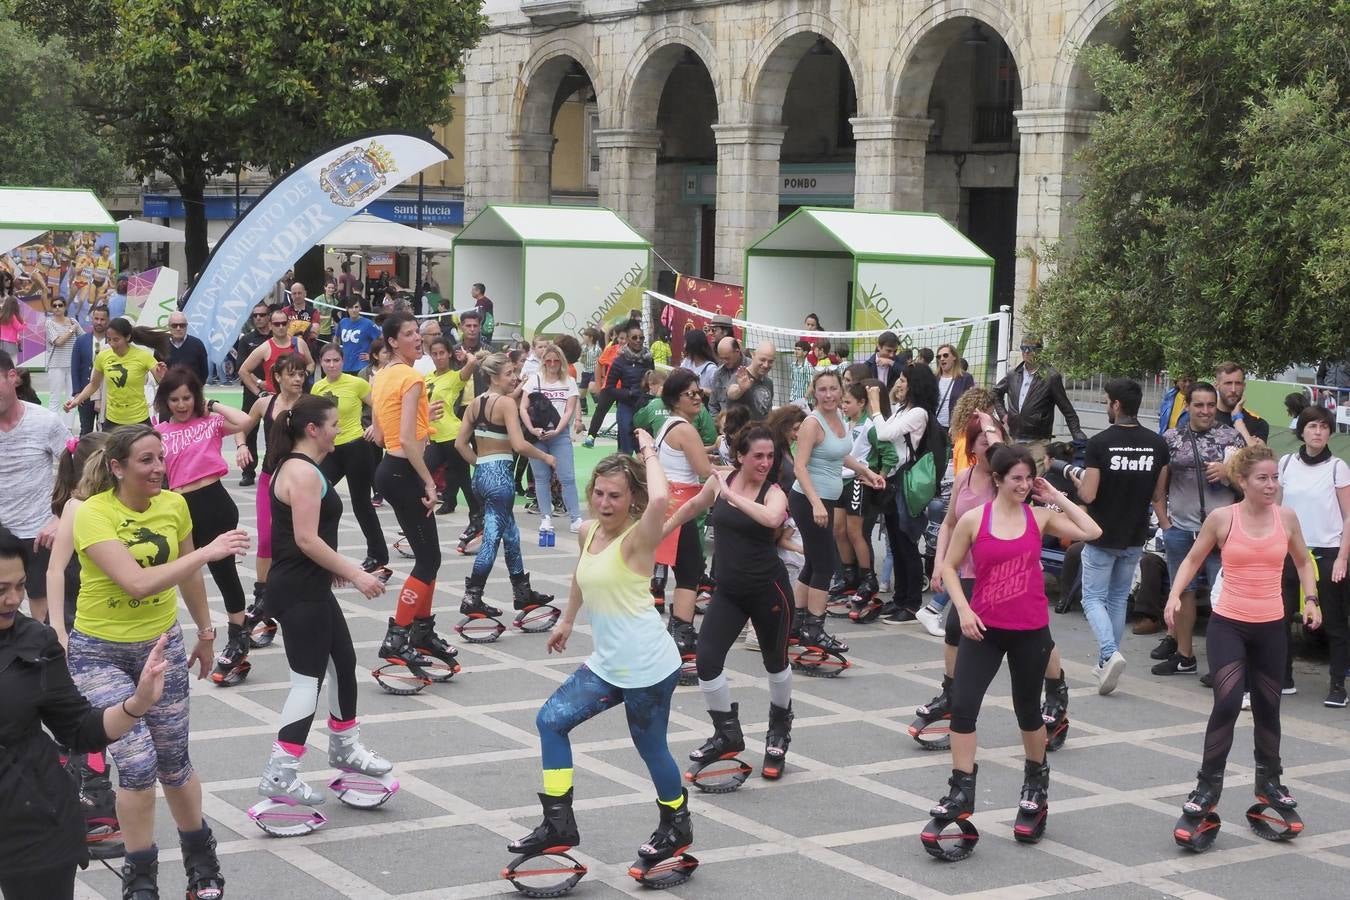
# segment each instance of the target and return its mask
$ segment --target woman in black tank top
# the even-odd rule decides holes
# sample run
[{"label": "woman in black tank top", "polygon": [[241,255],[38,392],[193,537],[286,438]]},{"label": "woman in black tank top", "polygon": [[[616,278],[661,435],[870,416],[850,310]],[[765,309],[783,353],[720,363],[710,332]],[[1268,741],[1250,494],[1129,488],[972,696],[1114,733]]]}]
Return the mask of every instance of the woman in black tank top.
[{"label": "woman in black tank top", "polygon": [[[729,438],[736,464],[733,471],[716,470],[698,496],[680,508],[664,526],[669,533],[712,506],[715,589],[698,636],[697,663],[699,680],[715,729],[714,735],[690,756],[692,761],[705,764],[745,749],[736,704],[732,704],[724,667],[726,655],[749,619],[755,629],[768,678],[771,699],[763,776],[772,779],[780,777],[790,738],[791,712],[791,672],[787,653],[793,613],[793,590],[786,570],[776,551],[778,531],[787,516],[787,498],[780,487],[768,479],[776,459],[774,434],[763,425],[752,425]],[[736,565],[716,565],[734,560]]]},{"label": "woman in black tank top", "polygon": [[264,601],[264,611],[279,621],[291,678],[291,692],[283,706],[282,721],[258,791],[267,797],[288,796],[306,803],[320,802],[318,795],[298,778],[299,761],[312,724],[325,674],[331,672],[334,682],[329,689],[329,765],[342,769],[355,769],[377,777],[388,773],[393,765],[360,746],[356,716],[356,657],[347,625],[332,588],[350,584],[372,599],[385,592],[385,583],[336,551],[343,504],[318,465],[333,449],[338,429],[336,405],[332,398],[307,395],[279,416],[270,435],[266,468],[272,471],[270,482],[274,562]]}]

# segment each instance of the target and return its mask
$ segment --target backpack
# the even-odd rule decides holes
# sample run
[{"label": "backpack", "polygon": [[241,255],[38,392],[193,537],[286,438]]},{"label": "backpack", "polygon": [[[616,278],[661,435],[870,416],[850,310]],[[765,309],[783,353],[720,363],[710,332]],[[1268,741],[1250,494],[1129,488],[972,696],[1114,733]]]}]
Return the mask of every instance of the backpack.
[{"label": "backpack", "polygon": [[[547,430],[557,428],[562,418],[553,403],[542,393],[542,381],[536,377],[535,390],[527,394],[527,408],[530,421],[536,429]],[[527,422],[522,417],[522,426],[523,436],[532,443],[537,443],[539,439],[525,427]]]},{"label": "backpack", "polygon": [[932,413],[928,412],[922,447],[917,452],[908,435],[904,435],[910,458],[899,473],[902,477],[900,488],[910,515],[916,518],[925,515],[928,504],[937,494],[939,478],[937,459],[942,458],[945,470],[946,452],[945,438]]}]

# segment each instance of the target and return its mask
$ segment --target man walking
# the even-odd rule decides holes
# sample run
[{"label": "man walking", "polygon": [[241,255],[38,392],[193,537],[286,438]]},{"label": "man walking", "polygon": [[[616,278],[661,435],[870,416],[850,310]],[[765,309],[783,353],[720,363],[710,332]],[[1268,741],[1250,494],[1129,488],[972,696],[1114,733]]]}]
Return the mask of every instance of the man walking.
[{"label": "man walking", "polygon": [[1127,663],[1119,648],[1124,628],[1128,595],[1148,534],[1150,504],[1161,502],[1165,496],[1163,475],[1169,460],[1168,446],[1160,435],[1139,425],[1138,414],[1143,392],[1140,384],[1128,379],[1113,379],[1105,385],[1107,415],[1110,426],[1087,441],[1085,468],[1074,484],[1091,517],[1102,527],[1102,537],[1083,546],[1081,558],[1082,598],[1084,613],[1098,643],[1098,662],[1093,671],[1101,695],[1113,692]]},{"label": "man walking", "polygon": [[[1227,481],[1226,462],[1229,456],[1245,445],[1243,439],[1232,427],[1217,423],[1218,392],[1214,385],[1199,381],[1191,388],[1187,423],[1164,433],[1163,438],[1168,450],[1169,465],[1160,478],[1154,510],[1163,533],[1170,579],[1175,581],[1180,564],[1188,554],[1205,519],[1214,509],[1236,503],[1236,494]],[[1196,674],[1197,670],[1192,638],[1196,616],[1197,577],[1180,593],[1181,605],[1174,619],[1174,634],[1165,638],[1153,652],[1154,658],[1163,660],[1151,670],[1156,675]],[[1219,552],[1215,550],[1205,560],[1205,571],[1209,587],[1214,588],[1220,567]]]}]

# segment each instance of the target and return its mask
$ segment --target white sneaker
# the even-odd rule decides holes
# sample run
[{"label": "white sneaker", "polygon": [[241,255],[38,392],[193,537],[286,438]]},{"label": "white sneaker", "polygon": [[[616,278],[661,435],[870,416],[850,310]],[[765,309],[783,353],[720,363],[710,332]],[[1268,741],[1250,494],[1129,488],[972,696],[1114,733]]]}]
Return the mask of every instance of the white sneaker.
[{"label": "white sneaker", "polygon": [[572,534],[576,534],[580,532],[583,522],[582,518],[578,517],[579,518],[572,519],[570,525],[569,529]]},{"label": "white sneaker", "polygon": [[1242,711],[1251,711],[1251,696],[1249,692],[1244,692],[1241,707]]},{"label": "white sneaker", "polygon": [[942,637],[945,633],[945,625],[948,608],[936,609],[926,604],[917,611],[916,618],[929,634],[936,637]]},{"label": "white sneaker", "polygon": [[1126,668],[1127,662],[1120,652],[1116,651],[1104,664],[1100,665],[1093,672],[1098,675],[1098,695],[1108,695],[1114,691],[1121,675]]}]

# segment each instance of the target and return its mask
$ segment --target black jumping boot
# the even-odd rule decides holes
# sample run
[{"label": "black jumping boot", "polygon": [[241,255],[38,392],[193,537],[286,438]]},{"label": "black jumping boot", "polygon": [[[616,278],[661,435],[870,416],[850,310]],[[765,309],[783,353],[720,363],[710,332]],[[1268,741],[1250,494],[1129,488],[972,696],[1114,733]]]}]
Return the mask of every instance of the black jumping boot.
[{"label": "black jumping boot", "polygon": [[552,796],[542,793],[538,794],[543,810],[544,819],[529,835],[508,844],[508,850],[513,853],[528,855],[538,854],[554,848],[572,848],[580,844],[579,831],[573,811],[573,789],[560,796]]},{"label": "black jumping boot", "polygon": [[513,606],[515,610],[520,611],[553,603],[554,595],[545,594],[532,590],[529,572],[510,576],[513,593]]},{"label": "black jumping boot", "polygon": [[441,637],[435,630],[435,615],[415,618],[408,631],[410,644],[417,654],[432,657],[453,667],[455,663],[458,651]]},{"label": "black jumping boot", "polygon": [[972,772],[968,773],[953,769],[948,784],[950,789],[947,795],[930,809],[930,815],[939,820],[949,821],[971,816],[974,810],[974,802],[978,768],[976,763]]},{"label": "black jumping boot", "polygon": [[785,762],[785,757],[791,741],[791,727],[794,715],[790,704],[785,708],[771,703],[768,726],[765,739],[765,755],[761,773],[764,778],[772,780],[781,777]]},{"label": "black jumping boot", "polygon": [[738,716],[738,703],[733,703],[729,712],[709,710],[708,714],[714,725],[714,734],[699,747],[689,753],[689,757],[693,762],[704,763],[714,761],[745,750],[744,738]]},{"label": "black jumping boot", "polygon": [[157,857],[157,848],[153,847],[149,850],[127,854],[121,870],[123,900],[160,900],[157,882],[158,862]]},{"label": "black jumping boot", "polygon": [[485,603],[483,597],[485,586],[483,581],[477,580],[471,575],[465,578],[465,594],[461,604],[460,611],[462,615],[469,616],[479,615],[491,618],[497,618],[502,614],[501,610]]},{"label": "black jumping boot", "polygon": [[180,844],[184,868],[187,878],[186,900],[221,900],[225,895],[225,882],[216,853],[216,841],[209,827],[203,821],[201,831],[186,834],[180,831]]},{"label": "black jumping boot", "polygon": [[688,799],[688,790],[683,790],[683,802],[677,810],[658,801],[660,820],[657,828],[646,843],[639,848],[639,860],[650,866],[680,854],[692,844],[693,838],[691,818]]}]

